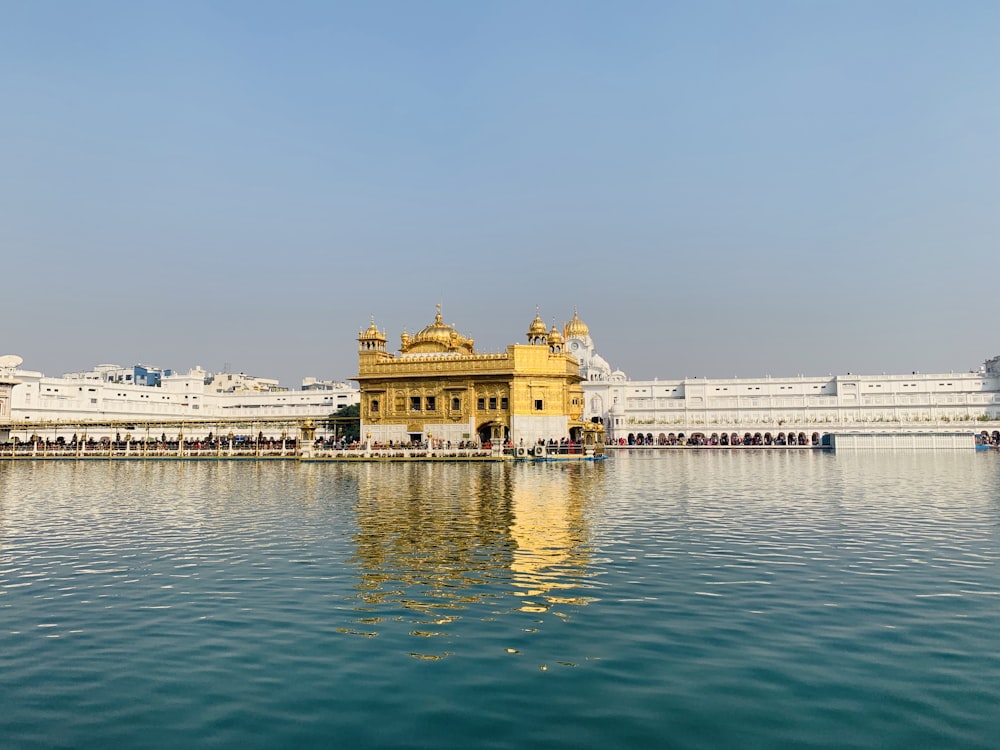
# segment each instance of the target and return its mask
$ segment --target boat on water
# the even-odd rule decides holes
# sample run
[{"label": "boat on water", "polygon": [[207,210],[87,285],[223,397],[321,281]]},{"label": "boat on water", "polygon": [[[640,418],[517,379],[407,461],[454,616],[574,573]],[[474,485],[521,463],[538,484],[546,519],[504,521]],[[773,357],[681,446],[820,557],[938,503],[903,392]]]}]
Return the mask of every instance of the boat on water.
[{"label": "boat on water", "polygon": [[1000,430],[995,430],[992,432],[983,429],[976,437],[976,450],[981,451],[1000,450]]}]

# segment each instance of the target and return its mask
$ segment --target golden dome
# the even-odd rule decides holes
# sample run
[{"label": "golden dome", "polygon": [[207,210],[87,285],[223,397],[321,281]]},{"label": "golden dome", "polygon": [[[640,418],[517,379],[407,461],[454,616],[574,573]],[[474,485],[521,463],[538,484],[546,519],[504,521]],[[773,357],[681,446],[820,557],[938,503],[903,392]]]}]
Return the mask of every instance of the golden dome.
[{"label": "golden dome", "polygon": [[575,308],[574,311],[573,318],[565,325],[565,334],[567,338],[571,337],[584,338],[589,335],[589,328],[579,317]]},{"label": "golden dome", "polygon": [[419,354],[454,352],[462,352],[473,355],[473,339],[464,337],[452,326],[443,323],[442,315],[438,304],[434,323],[427,326],[411,337],[404,334],[401,350],[404,353]]},{"label": "golden dome", "polygon": [[538,337],[547,337],[548,331],[536,308],[536,315],[531,323],[527,334],[529,338]]},{"label": "golden dome", "polygon": [[359,331],[359,339],[378,339],[385,340],[385,332],[380,332],[375,323],[373,315],[372,317],[371,323],[367,330],[363,332]]},{"label": "golden dome", "polygon": [[359,351],[371,353],[374,352],[385,352],[385,345],[386,341],[385,332],[378,329],[372,315],[372,320],[370,325],[366,331],[359,331],[358,342],[359,340]]},{"label": "golden dome", "polygon": [[563,338],[561,334],[558,330],[554,324],[551,329],[548,333],[548,341],[549,345],[561,345],[563,342]]},{"label": "golden dome", "polygon": [[451,335],[454,331],[454,328],[443,323],[442,316],[439,310],[435,317],[434,323],[423,328],[412,338],[416,341],[434,341],[444,343],[450,342]]}]

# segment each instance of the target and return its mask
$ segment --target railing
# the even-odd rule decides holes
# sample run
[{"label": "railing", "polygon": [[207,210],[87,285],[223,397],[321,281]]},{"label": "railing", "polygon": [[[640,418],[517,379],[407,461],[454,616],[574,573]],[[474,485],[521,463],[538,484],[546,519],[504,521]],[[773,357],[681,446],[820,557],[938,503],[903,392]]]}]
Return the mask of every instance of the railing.
[{"label": "railing", "polygon": [[[300,451],[292,440],[284,444],[272,443],[261,444],[241,443],[205,445],[170,442],[140,443],[86,443],[61,445],[53,443],[14,443],[0,444],[0,459],[95,459],[118,460],[169,459],[202,460],[252,459],[319,460],[444,460],[473,461],[552,458],[567,456],[594,456],[594,448],[579,443],[517,447],[466,447],[458,448],[436,447],[366,447],[362,444],[348,447],[329,447],[313,444]],[[603,446],[598,446],[597,453],[603,453]]]},{"label": "railing", "polygon": [[302,458],[319,459],[367,460],[372,459],[400,460],[415,459],[437,459],[474,460],[496,459],[510,454],[510,449],[499,452],[486,448],[374,448],[368,449],[360,448],[321,448],[310,451]]},{"label": "railing", "polygon": [[153,458],[172,458],[213,459],[258,457],[265,458],[298,458],[297,446],[294,440],[237,443],[219,442],[212,443],[188,442],[181,443],[175,442],[96,442],[63,444],[43,441],[0,444],[0,458],[113,458],[130,459]]},{"label": "railing", "polygon": [[797,450],[824,449],[828,447],[822,443],[814,443],[796,444],[772,442],[724,444],[696,443],[689,443],[685,441],[668,444],[653,443],[635,444],[627,444],[609,443],[605,447],[610,450],[632,450],[643,449],[662,450],[681,449],[734,450],[766,448]]}]

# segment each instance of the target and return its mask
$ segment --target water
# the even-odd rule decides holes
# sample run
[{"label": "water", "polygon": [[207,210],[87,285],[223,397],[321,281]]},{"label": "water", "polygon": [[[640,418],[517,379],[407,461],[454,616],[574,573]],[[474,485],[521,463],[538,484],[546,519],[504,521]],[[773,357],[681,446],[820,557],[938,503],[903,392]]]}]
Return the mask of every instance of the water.
[{"label": "water", "polygon": [[994,748],[1000,729],[1000,456],[969,453],[828,454],[808,452],[690,451],[619,456],[602,464],[540,465],[21,462],[0,464],[0,747],[7,748],[625,748]]}]

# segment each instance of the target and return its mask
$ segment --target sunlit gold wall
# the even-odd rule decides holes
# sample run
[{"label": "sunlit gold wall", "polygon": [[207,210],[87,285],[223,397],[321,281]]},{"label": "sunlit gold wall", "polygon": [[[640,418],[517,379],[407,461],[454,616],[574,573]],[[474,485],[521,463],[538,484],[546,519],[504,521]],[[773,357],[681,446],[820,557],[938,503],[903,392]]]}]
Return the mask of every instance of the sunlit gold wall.
[{"label": "sunlit gold wall", "polygon": [[475,439],[479,430],[492,423],[506,427],[505,434],[514,441],[567,437],[570,422],[579,419],[583,410],[583,394],[576,359],[560,351],[553,352],[547,345],[510,345],[504,353],[463,355],[451,353],[416,357],[396,357],[386,352],[363,349],[359,352],[359,373],[356,379],[360,384],[362,435],[370,434],[375,441],[406,440],[415,433],[451,441]]}]

